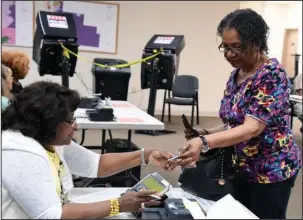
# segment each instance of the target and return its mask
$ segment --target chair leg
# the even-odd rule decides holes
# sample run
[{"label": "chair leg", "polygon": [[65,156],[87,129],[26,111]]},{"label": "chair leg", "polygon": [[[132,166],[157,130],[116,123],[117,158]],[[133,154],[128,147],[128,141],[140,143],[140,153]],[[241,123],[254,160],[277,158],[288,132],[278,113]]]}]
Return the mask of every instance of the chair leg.
[{"label": "chair leg", "polygon": [[167,121],[171,122],[171,104],[168,104],[168,109],[169,113],[168,114],[169,120]]},{"label": "chair leg", "polygon": [[194,116],[194,110],[195,104],[193,99],[192,109],[191,118],[191,125],[193,128]]},{"label": "chair leg", "polygon": [[199,99],[198,101],[199,97],[198,99],[198,94],[197,92],[196,99],[196,115],[197,119],[196,117],[197,121],[197,125],[199,125]]},{"label": "chair leg", "polygon": [[291,114],[290,119],[290,126],[292,130],[293,128],[293,116]]},{"label": "chair leg", "polygon": [[[168,107],[168,112],[169,122],[171,122],[171,105],[169,102]],[[170,90],[168,92],[168,97],[170,98],[171,97]]]},{"label": "chair leg", "polygon": [[112,134],[110,129],[107,131],[109,132],[110,140],[113,140]]},{"label": "chair leg", "polygon": [[164,122],[165,107],[166,101],[166,95],[167,91],[166,89],[164,93],[164,97],[162,111],[161,121]]},{"label": "chair leg", "polygon": [[294,112],[294,108],[295,107],[291,106],[290,119],[290,126],[292,130],[293,128],[293,118]]}]

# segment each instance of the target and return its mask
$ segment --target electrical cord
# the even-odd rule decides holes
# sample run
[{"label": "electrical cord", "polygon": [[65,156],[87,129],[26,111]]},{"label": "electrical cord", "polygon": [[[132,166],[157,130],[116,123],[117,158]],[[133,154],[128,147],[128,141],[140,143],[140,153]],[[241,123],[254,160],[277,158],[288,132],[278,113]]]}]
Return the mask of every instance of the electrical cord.
[{"label": "electrical cord", "polygon": [[138,91],[127,93],[130,94],[135,94],[140,92],[140,101],[138,107],[140,108],[142,104],[143,98],[143,91],[141,88],[140,90],[136,90]]},{"label": "electrical cord", "polygon": [[141,90],[140,97],[140,101],[138,107],[141,108],[142,103],[144,95],[143,97],[143,90]]},{"label": "electrical cord", "polygon": [[75,73],[77,77],[86,89],[88,93],[89,94],[93,93],[93,90],[86,85],[83,79],[82,75],[76,72]]}]

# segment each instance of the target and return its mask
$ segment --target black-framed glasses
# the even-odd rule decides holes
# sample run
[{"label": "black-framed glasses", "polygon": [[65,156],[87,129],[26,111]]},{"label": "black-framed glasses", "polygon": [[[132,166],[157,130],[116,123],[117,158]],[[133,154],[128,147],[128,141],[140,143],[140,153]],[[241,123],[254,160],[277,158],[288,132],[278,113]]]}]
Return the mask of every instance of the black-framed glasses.
[{"label": "black-framed glasses", "polygon": [[230,52],[234,54],[238,54],[242,53],[243,49],[241,46],[233,47],[227,46],[223,44],[220,44],[218,48],[220,52],[227,53],[228,51],[232,51]]},{"label": "black-framed glasses", "polygon": [[65,122],[69,124],[70,126],[74,126],[76,121],[76,117],[72,118],[74,119],[69,120],[65,120]]}]

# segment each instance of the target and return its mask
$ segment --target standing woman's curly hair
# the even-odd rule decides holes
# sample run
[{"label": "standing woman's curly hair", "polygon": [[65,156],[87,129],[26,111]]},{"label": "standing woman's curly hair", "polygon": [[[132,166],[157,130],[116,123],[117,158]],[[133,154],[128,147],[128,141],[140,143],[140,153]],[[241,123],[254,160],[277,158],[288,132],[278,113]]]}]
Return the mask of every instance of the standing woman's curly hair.
[{"label": "standing woman's curly hair", "polygon": [[29,71],[29,60],[30,62],[29,56],[25,53],[21,51],[16,51],[3,51],[2,54],[2,61],[1,59],[2,64],[3,64],[11,69],[13,74],[13,78],[16,80],[23,79],[25,78]]},{"label": "standing woman's curly hair", "polygon": [[6,108],[2,113],[2,130],[10,130],[19,131],[24,135],[32,138],[39,142],[43,146],[49,145],[54,141],[59,124],[65,121],[71,113],[73,113],[78,107],[80,103],[80,97],[78,92],[67,88],[53,82],[43,81],[39,81],[27,86],[12,100],[11,105]]},{"label": "standing woman's curly hair", "polygon": [[234,28],[238,33],[240,39],[242,43],[243,49],[250,44],[258,48],[262,53],[268,54],[268,46],[267,42],[269,33],[269,28],[264,20],[261,15],[250,9],[238,9],[225,16],[217,28],[217,36],[222,37],[225,28]]}]

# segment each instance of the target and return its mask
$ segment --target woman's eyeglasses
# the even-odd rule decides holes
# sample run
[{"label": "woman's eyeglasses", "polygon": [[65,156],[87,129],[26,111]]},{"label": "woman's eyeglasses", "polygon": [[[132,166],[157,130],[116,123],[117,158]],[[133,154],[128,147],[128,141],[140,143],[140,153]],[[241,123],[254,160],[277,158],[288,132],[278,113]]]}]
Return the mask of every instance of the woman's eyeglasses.
[{"label": "woman's eyeglasses", "polygon": [[72,118],[74,119],[69,120],[65,120],[65,122],[69,124],[70,126],[74,126],[76,121],[76,117]]},{"label": "woman's eyeglasses", "polygon": [[228,51],[232,51],[230,52],[234,54],[238,54],[242,53],[243,49],[242,47],[231,47],[221,44],[220,44],[218,48],[220,52],[227,53]]}]

